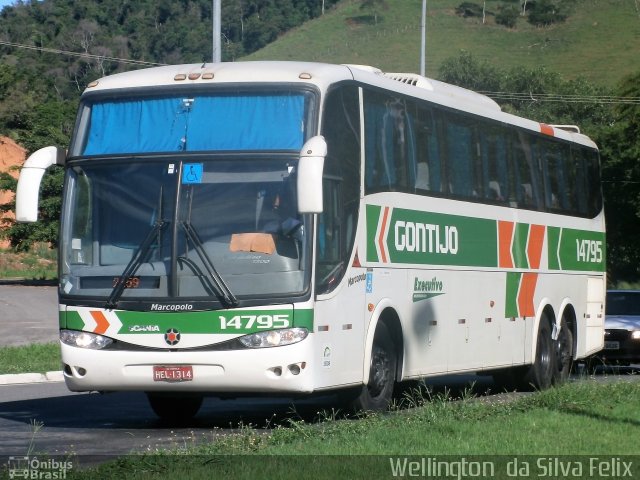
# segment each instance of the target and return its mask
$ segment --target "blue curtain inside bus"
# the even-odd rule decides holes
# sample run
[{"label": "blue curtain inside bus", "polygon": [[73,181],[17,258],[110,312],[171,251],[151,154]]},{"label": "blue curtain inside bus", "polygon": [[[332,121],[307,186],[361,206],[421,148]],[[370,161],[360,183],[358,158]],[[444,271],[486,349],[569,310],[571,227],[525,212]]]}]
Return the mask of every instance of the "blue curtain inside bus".
[{"label": "blue curtain inside bus", "polygon": [[304,95],[299,95],[197,96],[193,98],[180,97],[106,101],[92,105],[89,130],[83,155],[187,151],[236,150],[298,150],[302,147],[304,132]]}]

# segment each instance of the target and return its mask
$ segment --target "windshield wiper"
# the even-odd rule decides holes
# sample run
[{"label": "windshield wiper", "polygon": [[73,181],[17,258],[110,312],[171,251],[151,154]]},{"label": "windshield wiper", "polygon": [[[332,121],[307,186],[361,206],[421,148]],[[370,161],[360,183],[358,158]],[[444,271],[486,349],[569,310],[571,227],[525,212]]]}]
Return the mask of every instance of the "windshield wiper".
[{"label": "windshield wiper", "polygon": [[240,303],[224,281],[215,268],[211,259],[207,253],[198,234],[190,223],[183,221],[181,224],[187,237],[193,244],[198,255],[208,274],[210,281],[219,297],[227,306],[234,307]]},{"label": "windshield wiper", "polygon": [[146,258],[154,241],[168,222],[161,219],[155,222],[154,225],[130,260],[109,297],[106,304],[106,309],[116,309],[118,300],[126,287],[127,280],[134,275],[137,270]]}]

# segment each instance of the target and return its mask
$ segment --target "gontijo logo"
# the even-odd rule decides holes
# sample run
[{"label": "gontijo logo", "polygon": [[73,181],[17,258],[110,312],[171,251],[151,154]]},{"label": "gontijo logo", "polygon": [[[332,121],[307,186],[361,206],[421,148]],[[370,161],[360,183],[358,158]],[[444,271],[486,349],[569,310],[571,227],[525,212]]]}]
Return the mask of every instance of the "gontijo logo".
[{"label": "gontijo logo", "polygon": [[395,247],[397,251],[422,252],[449,254],[456,255],[458,251],[459,240],[457,228],[454,226],[419,223],[396,220],[394,226],[395,232]]},{"label": "gontijo logo", "polygon": [[474,266],[496,266],[497,260],[496,221],[492,220],[477,218],[372,205],[367,205],[366,213],[367,219],[367,262],[390,263],[449,265]]}]

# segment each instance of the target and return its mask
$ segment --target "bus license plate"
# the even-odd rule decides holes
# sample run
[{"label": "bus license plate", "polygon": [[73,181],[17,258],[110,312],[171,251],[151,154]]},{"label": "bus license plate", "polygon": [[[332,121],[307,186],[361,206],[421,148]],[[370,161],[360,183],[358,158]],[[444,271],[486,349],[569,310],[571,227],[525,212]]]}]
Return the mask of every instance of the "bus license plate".
[{"label": "bus license plate", "polygon": [[153,381],[178,382],[193,381],[193,366],[153,366]]},{"label": "bus license plate", "polygon": [[605,341],[604,349],[609,350],[619,350],[620,346],[618,341]]}]

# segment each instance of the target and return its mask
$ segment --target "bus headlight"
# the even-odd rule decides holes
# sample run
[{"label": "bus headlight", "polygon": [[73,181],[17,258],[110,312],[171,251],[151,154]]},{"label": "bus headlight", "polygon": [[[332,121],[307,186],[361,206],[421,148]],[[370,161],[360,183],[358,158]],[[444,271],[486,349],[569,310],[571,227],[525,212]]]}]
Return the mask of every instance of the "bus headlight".
[{"label": "bus headlight", "polygon": [[274,330],[259,332],[238,338],[238,339],[245,347],[252,348],[260,348],[281,346],[293,344],[304,340],[308,335],[308,330],[305,328],[297,328]]},{"label": "bus headlight", "polygon": [[636,330],[632,332],[631,337],[634,340],[640,340],[640,330]]},{"label": "bus headlight", "polygon": [[60,338],[62,342],[68,345],[81,348],[96,349],[102,349],[113,343],[113,340],[107,337],[100,335],[87,332],[70,330],[61,330],[60,334]]}]

